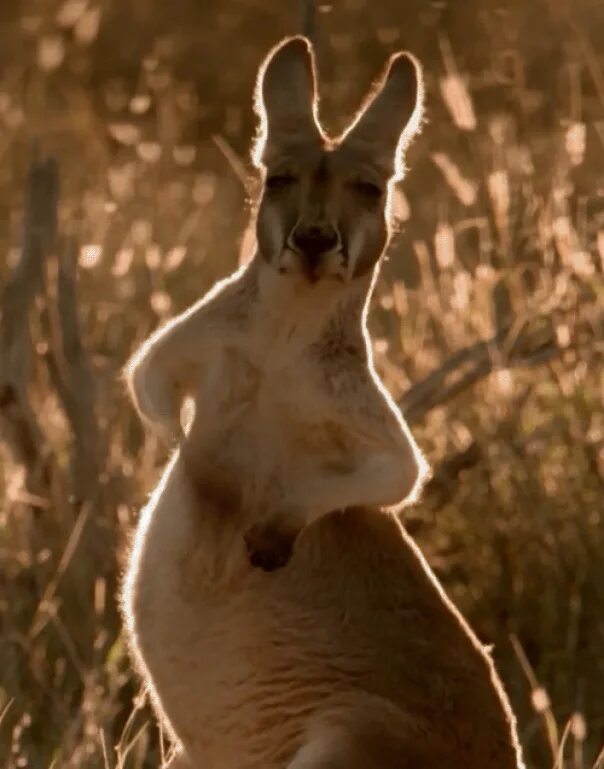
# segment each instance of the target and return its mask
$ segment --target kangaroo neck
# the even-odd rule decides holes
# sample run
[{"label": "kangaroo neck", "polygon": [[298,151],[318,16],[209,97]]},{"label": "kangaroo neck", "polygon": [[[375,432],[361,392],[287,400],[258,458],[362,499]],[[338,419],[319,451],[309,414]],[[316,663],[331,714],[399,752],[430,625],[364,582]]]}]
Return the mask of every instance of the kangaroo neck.
[{"label": "kangaroo neck", "polygon": [[256,303],[253,322],[255,332],[264,338],[267,345],[285,337],[310,342],[320,338],[327,328],[335,323],[361,329],[364,322],[365,306],[372,290],[374,279],[372,274],[355,279],[349,283],[342,283],[335,280],[326,279],[311,283],[302,276],[282,275],[257,254],[250,268],[257,284]]}]

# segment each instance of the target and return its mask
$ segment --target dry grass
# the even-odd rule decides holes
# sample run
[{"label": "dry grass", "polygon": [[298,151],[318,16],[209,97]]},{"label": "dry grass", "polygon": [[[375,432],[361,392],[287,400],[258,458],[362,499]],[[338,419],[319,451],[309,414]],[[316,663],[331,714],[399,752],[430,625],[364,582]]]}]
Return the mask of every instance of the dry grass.
[{"label": "dry grass", "polygon": [[[411,171],[395,203],[403,225],[379,284],[372,321],[378,366],[392,392],[408,406],[415,433],[437,472],[423,502],[407,514],[407,522],[446,587],[486,643],[490,643],[518,715],[529,765],[535,769],[603,767],[604,732],[604,365],[603,61],[589,41],[589,15],[563,16],[564,3],[552,4],[567,59],[556,61],[562,84],[554,99],[545,73],[528,82],[520,50],[511,47],[498,81],[493,71],[465,74],[458,49],[440,27],[438,59],[427,59],[429,121],[409,159]],[[245,151],[251,131],[249,110],[235,105],[251,93],[251,70],[240,75],[239,89],[207,91],[207,103],[175,63],[174,43],[151,46],[139,69],[111,71],[108,41],[122,39],[111,15],[118,6],[70,1],[0,12],[0,39],[20,48],[11,65],[0,69],[0,252],[0,283],[5,286],[22,252],[23,190],[34,137],[40,137],[42,151],[58,158],[61,180],[59,231],[78,242],[78,312],[92,377],[89,388],[97,433],[93,449],[77,441],[60,373],[76,376],[63,346],[56,268],[67,260],[69,245],[58,240],[58,259],[48,258],[44,288],[31,311],[33,358],[27,393],[42,434],[39,449],[47,473],[35,483],[0,443],[0,767],[152,768],[167,749],[132,673],[114,604],[121,560],[138,509],[166,457],[144,434],[120,387],[119,370],[131,351],[157,324],[185,307],[234,266],[246,248]],[[325,12],[325,50],[349,61],[359,30],[333,18]],[[397,36],[398,12],[392,3],[392,22],[369,32],[389,50],[405,43]],[[327,93],[327,112],[349,105],[363,83]],[[73,472],[93,451],[94,478],[81,490]],[[369,52],[370,65],[356,56],[353,74],[365,82],[380,65]],[[258,61],[266,45],[255,41],[243,62]],[[547,122],[534,104],[556,104]]]}]

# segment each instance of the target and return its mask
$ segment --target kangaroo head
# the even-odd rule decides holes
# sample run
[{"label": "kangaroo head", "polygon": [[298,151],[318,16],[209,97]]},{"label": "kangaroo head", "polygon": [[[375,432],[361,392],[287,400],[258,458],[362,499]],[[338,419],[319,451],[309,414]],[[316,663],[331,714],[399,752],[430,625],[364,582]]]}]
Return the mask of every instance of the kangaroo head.
[{"label": "kangaroo head", "polygon": [[422,113],[423,90],[420,65],[409,53],[399,53],[391,57],[375,89],[369,94],[355,119],[342,136],[332,139],[325,134],[318,120],[314,56],[309,42],[302,36],[286,40],[269,53],[259,72],[256,103],[260,121],[259,137],[254,152],[254,160],[264,173],[264,183],[257,216],[257,237],[260,256],[281,273],[301,275],[312,283],[322,278],[330,278],[348,282],[371,271],[385,250],[390,236],[390,202],[393,181],[403,176],[403,149],[418,129]]}]

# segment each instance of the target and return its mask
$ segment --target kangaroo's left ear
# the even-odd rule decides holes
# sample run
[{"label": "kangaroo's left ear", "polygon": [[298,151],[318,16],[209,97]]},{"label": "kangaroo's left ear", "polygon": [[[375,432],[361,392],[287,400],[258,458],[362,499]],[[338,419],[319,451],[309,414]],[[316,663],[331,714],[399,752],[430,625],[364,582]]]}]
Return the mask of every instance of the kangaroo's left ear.
[{"label": "kangaroo's left ear", "polygon": [[297,36],[285,40],[269,53],[259,71],[256,89],[256,108],[260,121],[259,133],[253,153],[254,162],[258,165],[263,165],[271,153],[300,142],[320,138],[320,130],[315,117],[317,97],[314,56],[310,42],[302,36]]},{"label": "kangaroo's left ear", "polygon": [[375,89],[346,133],[344,139],[345,144],[352,145],[371,154],[374,161],[383,167],[388,176],[401,177],[403,172],[403,150],[419,129],[422,117],[424,88],[421,67],[418,61],[410,53],[398,53],[391,57]]}]

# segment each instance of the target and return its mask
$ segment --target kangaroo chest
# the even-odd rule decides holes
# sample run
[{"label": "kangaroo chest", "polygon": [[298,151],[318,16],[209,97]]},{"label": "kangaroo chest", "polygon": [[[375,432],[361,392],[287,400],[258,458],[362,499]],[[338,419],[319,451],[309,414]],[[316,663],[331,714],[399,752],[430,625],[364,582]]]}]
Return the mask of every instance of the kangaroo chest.
[{"label": "kangaroo chest", "polygon": [[217,354],[215,360],[202,381],[199,403],[213,404],[210,413],[203,413],[202,437],[217,443],[216,449],[220,452],[220,445],[231,447],[231,436],[243,451],[262,450],[274,443],[290,444],[325,442],[334,416],[324,373],[310,345],[299,348],[289,346],[282,340],[266,339],[265,349],[251,351],[239,345],[225,345]]},{"label": "kangaroo chest", "polygon": [[232,479],[237,478],[239,502],[249,507],[270,509],[296,496],[298,491],[327,469],[338,473],[354,461],[355,451],[342,404],[335,401],[313,343],[297,339],[294,333],[282,331],[252,344],[226,340],[216,352],[202,379],[198,396],[199,411],[191,438],[201,468],[208,469],[224,485],[229,485]]}]

